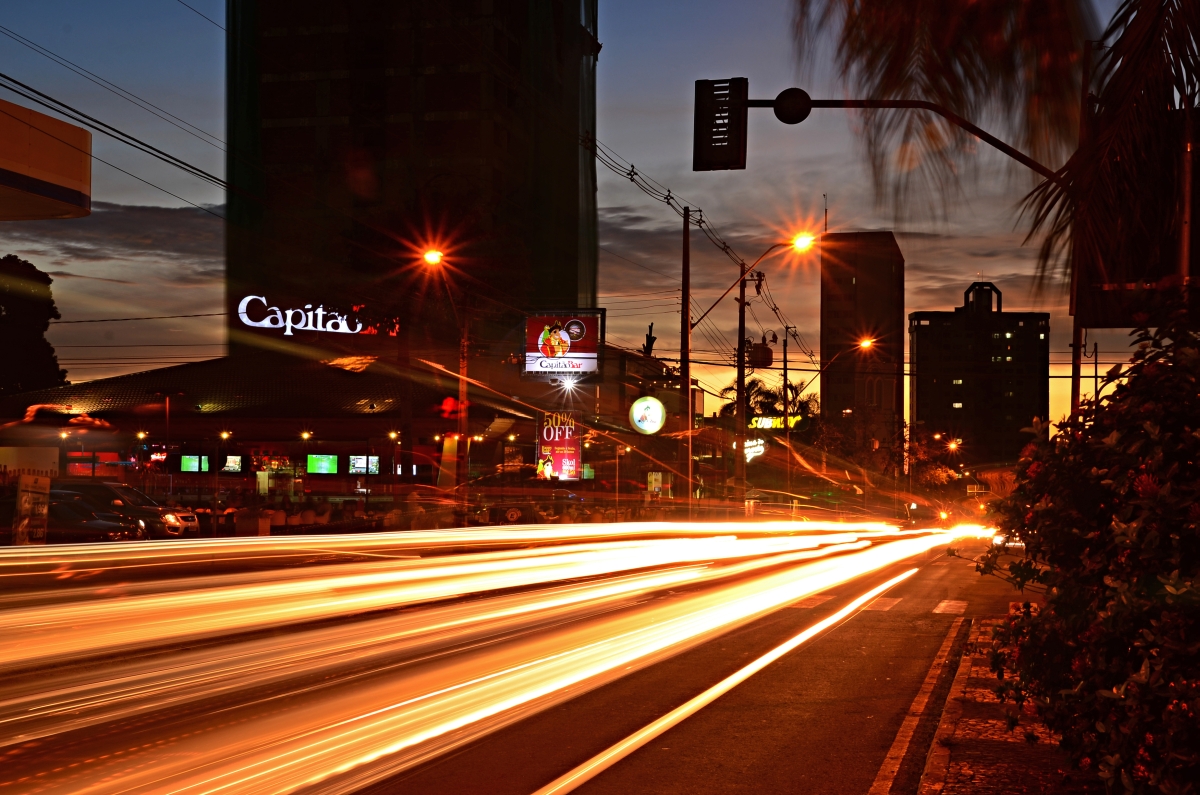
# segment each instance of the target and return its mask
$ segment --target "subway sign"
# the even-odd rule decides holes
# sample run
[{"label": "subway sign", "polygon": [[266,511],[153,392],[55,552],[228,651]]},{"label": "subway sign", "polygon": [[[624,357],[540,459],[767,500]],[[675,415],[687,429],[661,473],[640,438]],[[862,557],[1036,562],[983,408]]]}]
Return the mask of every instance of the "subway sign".
[{"label": "subway sign", "polygon": [[[767,430],[781,430],[785,429],[785,421],[783,416],[757,416],[750,418],[748,428],[752,429]],[[801,424],[804,418],[804,415],[792,415],[788,417],[788,423],[792,429]]]}]

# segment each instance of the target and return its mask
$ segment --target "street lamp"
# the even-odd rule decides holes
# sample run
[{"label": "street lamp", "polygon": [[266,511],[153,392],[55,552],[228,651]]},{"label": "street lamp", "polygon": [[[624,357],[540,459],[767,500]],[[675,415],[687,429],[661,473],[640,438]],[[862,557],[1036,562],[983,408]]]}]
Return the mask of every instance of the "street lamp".
[{"label": "street lamp", "polygon": [[[798,253],[808,252],[813,246],[816,237],[808,233],[799,233],[791,240],[776,243],[768,247],[749,267],[741,260],[741,275],[722,294],[689,328],[694,329],[735,287],[739,287],[739,295],[737,299],[739,323],[736,367],[737,371],[735,406],[735,434],[739,450],[744,448],[747,421],[745,401],[746,339],[745,317],[746,297],[746,278],[765,258],[779,249],[789,248]],[[737,455],[735,461],[736,495],[741,498],[744,488],[746,462],[743,456]],[[688,465],[688,489],[691,494],[690,459]],[[690,295],[684,294],[683,307],[689,306]],[[681,370],[691,370],[681,360]],[[690,417],[690,404],[687,410]]]},{"label": "street lamp", "polygon": [[442,264],[444,256],[440,250],[430,249],[424,252],[422,256],[424,262],[431,266],[437,266]]}]

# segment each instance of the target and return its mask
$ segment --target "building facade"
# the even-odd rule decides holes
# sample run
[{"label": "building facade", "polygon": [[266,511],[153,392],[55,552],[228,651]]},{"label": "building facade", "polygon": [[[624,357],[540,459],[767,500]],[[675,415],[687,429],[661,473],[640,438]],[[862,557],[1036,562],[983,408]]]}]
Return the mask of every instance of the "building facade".
[{"label": "building facade", "polygon": [[956,441],[964,461],[995,463],[1016,461],[1023,446],[1033,438],[1021,430],[1030,426],[1033,418],[1049,419],[1049,313],[1034,312],[1003,312],[1001,291],[989,282],[976,282],[964,292],[964,305],[952,311],[913,312],[909,315],[910,357],[913,379],[910,395],[910,414],[913,424]]},{"label": "building facade", "polygon": [[[852,418],[858,428],[881,442],[901,432],[903,423],[904,331],[904,258],[892,232],[827,233],[821,237],[821,411],[824,418]],[[859,347],[862,340],[872,340],[869,348]]]},{"label": "building facade", "polygon": [[[232,353],[254,344],[306,354],[310,348],[390,354],[412,348],[437,347],[456,336],[450,300],[488,319],[534,308],[595,306],[597,256],[594,157],[583,145],[595,128],[596,0],[503,0],[430,3],[417,0],[230,0],[228,4],[227,105],[228,176],[227,299]],[[421,258],[428,248],[445,253],[444,267],[434,273]],[[278,308],[286,327],[271,323],[271,309]],[[319,309],[325,323],[304,320]]]}]

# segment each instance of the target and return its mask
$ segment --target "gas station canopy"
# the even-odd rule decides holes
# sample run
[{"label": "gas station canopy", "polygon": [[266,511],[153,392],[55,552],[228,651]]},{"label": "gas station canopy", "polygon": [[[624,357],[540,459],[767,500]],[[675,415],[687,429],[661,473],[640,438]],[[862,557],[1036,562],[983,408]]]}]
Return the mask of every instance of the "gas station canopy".
[{"label": "gas station canopy", "polygon": [[91,134],[86,130],[16,104],[0,100],[0,221],[59,219],[84,217],[90,214],[91,192]]}]

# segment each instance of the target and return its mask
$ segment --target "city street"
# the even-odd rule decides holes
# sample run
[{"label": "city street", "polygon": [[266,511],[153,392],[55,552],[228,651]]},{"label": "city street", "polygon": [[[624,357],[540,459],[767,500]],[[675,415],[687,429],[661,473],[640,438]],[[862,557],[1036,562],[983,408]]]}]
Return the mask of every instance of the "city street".
[{"label": "city street", "polygon": [[[8,593],[0,619],[0,752],[6,756],[0,792],[212,792],[534,792],[808,628],[842,612],[831,627],[582,786],[595,792],[868,791],[956,618],[1003,613],[1013,593],[997,580],[981,581],[970,563],[944,556],[948,545],[983,549],[980,528],[902,532],[879,525],[653,524],[467,530],[316,539],[232,539],[228,541],[4,551],[0,568]],[[876,600],[863,596],[895,580]]]}]

